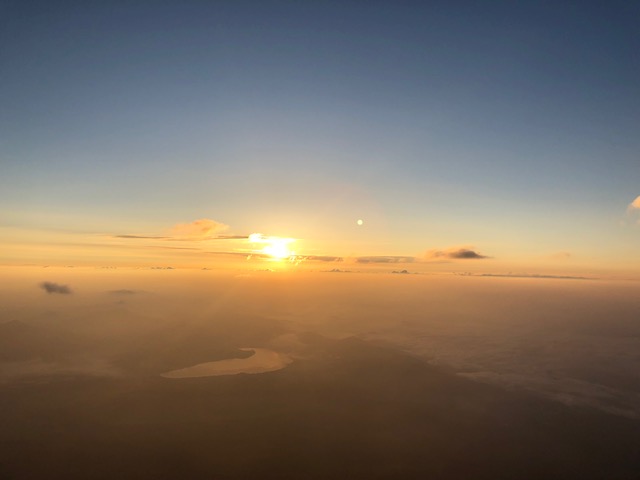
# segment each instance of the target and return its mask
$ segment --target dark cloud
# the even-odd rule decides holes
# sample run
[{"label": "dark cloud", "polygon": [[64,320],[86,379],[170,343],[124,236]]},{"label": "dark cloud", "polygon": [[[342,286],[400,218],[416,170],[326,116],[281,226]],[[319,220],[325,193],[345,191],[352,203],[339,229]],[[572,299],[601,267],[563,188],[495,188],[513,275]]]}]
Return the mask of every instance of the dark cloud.
[{"label": "dark cloud", "polygon": [[452,248],[454,249],[442,250],[434,250],[427,252],[426,257],[429,259],[436,259],[440,258],[449,259],[485,259],[489,257],[483,255],[473,250],[466,248]]},{"label": "dark cloud", "polygon": [[250,237],[247,235],[219,235],[215,237],[212,238],[215,239],[247,239]]},{"label": "dark cloud", "polygon": [[71,294],[72,292],[69,286],[55,283],[53,282],[45,281],[39,284],[40,288],[44,289],[48,294]]},{"label": "dark cloud", "polygon": [[133,290],[127,289],[120,289],[116,290],[112,290],[108,292],[111,294],[116,295],[131,295],[140,293],[140,291]]},{"label": "dark cloud", "polygon": [[472,250],[464,249],[460,249],[449,253],[449,258],[460,259],[483,259],[487,257],[476,252]]},{"label": "dark cloud", "polygon": [[395,271],[395,270],[390,273],[394,274],[409,274],[409,272],[405,269],[400,271]]},{"label": "dark cloud", "polygon": [[406,256],[369,256],[365,257],[357,257],[355,261],[358,263],[412,263],[415,261],[415,257]]}]

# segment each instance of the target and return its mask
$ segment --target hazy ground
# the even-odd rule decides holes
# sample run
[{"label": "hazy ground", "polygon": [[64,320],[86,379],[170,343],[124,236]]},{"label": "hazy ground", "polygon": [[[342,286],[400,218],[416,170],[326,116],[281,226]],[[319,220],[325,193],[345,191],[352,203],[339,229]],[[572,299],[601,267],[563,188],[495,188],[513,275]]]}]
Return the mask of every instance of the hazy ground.
[{"label": "hazy ground", "polygon": [[[0,294],[0,391],[1,433],[0,476],[13,478],[426,478],[637,478],[640,462],[640,308],[637,284],[631,282],[311,272],[304,273],[147,270],[47,269],[25,267],[2,270],[4,289]],[[294,362],[282,370],[262,374],[180,379],[161,378],[162,373],[216,360],[249,357],[247,346],[270,349],[292,357]],[[38,284],[52,281],[61,291],[49,293]]]}]

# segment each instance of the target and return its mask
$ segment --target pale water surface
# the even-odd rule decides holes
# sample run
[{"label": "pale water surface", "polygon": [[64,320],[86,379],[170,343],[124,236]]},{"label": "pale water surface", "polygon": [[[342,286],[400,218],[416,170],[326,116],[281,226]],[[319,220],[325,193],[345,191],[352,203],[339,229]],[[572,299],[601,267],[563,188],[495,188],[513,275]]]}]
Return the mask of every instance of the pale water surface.
[{"label": "pale water surface", "polygon": [[255,374],[269,372],[279,370],[291,363],[292,359],[287,355],[272,350],[261,348],[241,348],[241,350],[255,352],[251,357],[239,359],[237,358],[203,363],[181,369],[174,370],[161,374],[162,377],[169,378],[189,378],[238,374],[242,373]]}]

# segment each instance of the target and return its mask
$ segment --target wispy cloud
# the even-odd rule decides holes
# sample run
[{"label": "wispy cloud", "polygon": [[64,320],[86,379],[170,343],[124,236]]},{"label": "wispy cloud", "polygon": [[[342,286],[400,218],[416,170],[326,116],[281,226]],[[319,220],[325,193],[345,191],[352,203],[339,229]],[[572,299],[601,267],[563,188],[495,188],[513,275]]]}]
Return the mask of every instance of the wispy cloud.
[{"label": "wispy cloud", "polygon": [[127,234],[124,234],[120,235],[115,235],[111,236],[114,238],[133,239],[167,239],[171,237],[161,236],[149,236],[137,235]]},{"label": "wispy cloud", "polygon": [[393,263],[412,263],[416,260],[415,257],[409,256],[364,256],[355,258],[356,263],[365,263],[363,264],[372,263],[380,263],[384,264]]},{"label": "wispy cloud", "polygon": [[239,240],[248,239],[249,235],[221,234],[219,233],[228,230],[229,226],[220,222],[210,219],[203,218],[190,223],[178,224],[172,227],[170,235],[149,235],[125,234],[111,235],[111,238],[138,240],[136,239],[147,240],[180,241],[226,240]]},{"label": "wispy cloud", "polygon": [[627,210],[628,211],[630,212],[640,210],[640,196],[638,196],[628,205]]},{"label": "wispy cloud", "polygon": [[229,228],[226,224],[210,219],[203,218],[187,224],[178,224],[173,227],[172,232],[175,236],[181,237],[185,237],[188,239],[207,239],[218,233],[225,231]]},{"label": "wispy cloud", "polygon": [[213,238],[214,239],[226,240],[239,239],[248,239],[250,235],[218,235]]},{"label": "wispy cloud", "polygon": [[426,253],[425,258],[429,260],[434,259],[451,259],[456,260],[479,259],[485,259],[490,257],[483,255],[472,249],[472,247],[456,247],[443,250],[431,250]]},{"label": "wispy cloud", "polygon": [[71,288],[67,285],[58,284],[53,282],[45,281],[38,285],[49,294],[71,294],[72,292]]},{"label": "wispy cloud", "polygon": [[512,273],[504,274],[500,274],[485,273],[481,274],[464,274],[467,276],[494,277],[522,278],[545,279],[553,279],[576,280],[595,280],[591,277],[577,276],[560,275],[536,274],[529,274],[525,273],[519,274]]},{"label": "wispy cloud", "polygon": [[627,205],[626,212],[624,216],[620,221],[620,226],[625,226],[629,224],[636,224],[640,225],[640,196],[637,196],[632,202]]},{"label": "wispy cloud", "polygon": [[336,256],[320,255],[311,255],[307,256],[304,256],[304,260],[314,261],[327,262],[341,262],[343,261],[343,257]]}]

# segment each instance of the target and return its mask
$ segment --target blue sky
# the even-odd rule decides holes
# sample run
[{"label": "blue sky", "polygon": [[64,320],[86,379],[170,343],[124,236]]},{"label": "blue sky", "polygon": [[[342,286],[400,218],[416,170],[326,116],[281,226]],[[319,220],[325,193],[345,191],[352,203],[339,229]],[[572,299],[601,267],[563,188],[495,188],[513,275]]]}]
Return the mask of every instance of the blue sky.
[{"label": "blue sky", "polygon": [[[582,257],[612,259],[619,254],[639,265],[637,229],[621,227],[628,204],[640,194],[640,35],[637,28],[640,6],[629,2],[157,2],[4,2],[0,3],[0,220],[15,227],[75,229],[108,233],[149,232],[199,218],[214,218],[240,233],[260,232],[308,239],[315,250],[412,255],[427,249],[472,244],[498,257],[577,251]],[[365,229],[353,229],[356,218],[366,219]]]}]

